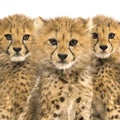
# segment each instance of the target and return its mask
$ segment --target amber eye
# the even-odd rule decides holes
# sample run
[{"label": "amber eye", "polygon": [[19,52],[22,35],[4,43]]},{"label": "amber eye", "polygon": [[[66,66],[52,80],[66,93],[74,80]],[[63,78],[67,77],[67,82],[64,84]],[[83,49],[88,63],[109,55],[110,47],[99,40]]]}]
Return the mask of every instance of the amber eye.
[{"label": "amber eye", "polygon": [[97,39],[98,38],[98,34],[96,33],[92,33],[92,37],[93,39]]},{"label": "amber eye", "polygon": [[69,43],[70,46],[74,46],[79,42],[75,39],[72,39]]},{"label": "amber eye", "polygon": [[109,39],[113,39],[115,37],[115,33],[109,33],[108,37]]},{"label": "amber eye", "polygon": [[50,41],[49,42],[53,45],[57,45],[57,40],[53,38],[48,40]]},{"label": "amber eye", "polygon": [[12,35],[10,34],[6,34],[3,36],[5,36],[7,40],[12,40]]},{"label": "amber eye", "polygon": [[23,34],[23,40],[28,40],[30,36],[29,34],[25,34],[24,36]]}]

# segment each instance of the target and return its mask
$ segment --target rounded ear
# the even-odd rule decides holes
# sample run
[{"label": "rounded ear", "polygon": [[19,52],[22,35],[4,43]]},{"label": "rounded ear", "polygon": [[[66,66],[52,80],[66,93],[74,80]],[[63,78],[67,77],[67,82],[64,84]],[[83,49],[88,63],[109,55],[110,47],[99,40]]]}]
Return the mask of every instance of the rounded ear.
[{"label": "rounded ear", "polygon": [[42,29],[43,26],[46,22],[42,17],[38,17],[34,19],[34,25],[35,29]]},{"label": "rounded ear", "polygon": [[92,18],[82,19],[84,18],[78,17],[76,20],[77,23],[81,24],[82,22],[82,25],[87,29],[85,30],[86,32],[89,31],[91,32],[92,28],[96,26],[92,24],[94,23],[93,22]]},{"label": "rounded ear", "polygon": [[86,23],[87,31],[91,31],[93,27],[94,29],[95,25],[94,23],[93,25],[93,21],[92,18],[88,18],[87,20],[86,18]]}]

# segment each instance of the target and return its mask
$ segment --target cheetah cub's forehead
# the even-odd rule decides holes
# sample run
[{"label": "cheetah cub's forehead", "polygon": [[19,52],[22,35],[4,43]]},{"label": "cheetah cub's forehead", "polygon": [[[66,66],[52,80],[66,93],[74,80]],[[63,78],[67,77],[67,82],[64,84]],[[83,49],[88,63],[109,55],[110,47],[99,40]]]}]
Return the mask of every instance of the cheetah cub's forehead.
[{"label": "cheetah cub's forehead", "polygon": [[101,15],[94,17],[93,20],[93,24],[95,24],[95,26],[92,30],[92,37],[94,41],[94,46],[93,50],[96,56],[100,58],[107,58],[113,55],[117,52],[120,45],[120,25],[117,20],[113,19],[113,18]]},{"label": "cheetah cub's forehead", "polygon": [[43,20],[43,19],[39,17],[39,18],[36,19],[34,23],[37,29],[39,29],[43,31],[41,32],[47,33],[53,31],[59,32],[63,30],[63,29],[69,32],[71,32],[84,33],[86,29],[86,31],[87,31],[92,28],[92,20],[90,19],[86,20],[80,17],[75,19],[70,18],[66,17],[58,17],[54,19]]},{"label": "cheetah cub's forehead", "polygon": [[1,25],[2,24],[1,28],[2,26],[2,29],[0,30],[7,31],[7,30],[11,32],[17,32],[15,33],[19,32],[17,33],[22,32],[26,32],[27,30],[32,31],[33,29],[32,30],[33,26],[33,20],[30,18],[24,15],[18,14],[17,14],[3,18]]},{"label": "cheetah cub's forehead", "polygon": [[93,18],[93,25],[94,23],[96,27],[101,27],[102,28],[106,27],[109,28],[110,31],[110,28],[115,28],[113,29],[118,28],[119,23],[118,22],[118,21],[111,17],[108,17],[103,15],[99,15]]},{"label": "cheetah cub's forehead", "polygon": [[116,20],[114,18],[102,15],[99,15],[97,16],[92,19],[93,23],[95,26],[94,28],[93,26],[92,32],[94,32],[94,31],[99,33],[100,35],[101,33],[101,37],[103,34],[103,36],[107,35],[106,36],[111,32],[117,33],[115,34],[118,36],[119,36],[120,28],[120,23]]},{"label": "cheetah cub's forehead", "polygon": [[32,19],[24,15],[15,14],[15,15],[10,16],[6,17],[1,20],[0,29],[0,35],[1,39],[0,46],[3,52],[6,53],[7,56],[9,56],[11,61],[16,62],[24,61],[30,54],[30,48],[32,44],[33,40],[34,26],[33,22],[35,22]]},{"label": "cheetah cub's forehead", "polygon": [[85,20],[85,19],[79,17],[79,18],[74,19],[66,17],[58,17],[54,19],[43,20],[43,19],[39,17],[39,18],[36,19],[34,24],[36,28],[39,32],[36,32],[39,34],[39,38],[41,38],[41,44],[44,44],[41,46],[44,46],[44,50],[46,48],[45,54],[46,53],[48,54],[46,55],[58,69],[67,69],[71,67],[77,61],[81,59],[81,61],[86,58],[82,56],[85,56],[82,54],[87,54],[86,49],[89,49],[91,43],[89,39],[90,39],[90,30],[92,26],[92,21],[89,19]]}]

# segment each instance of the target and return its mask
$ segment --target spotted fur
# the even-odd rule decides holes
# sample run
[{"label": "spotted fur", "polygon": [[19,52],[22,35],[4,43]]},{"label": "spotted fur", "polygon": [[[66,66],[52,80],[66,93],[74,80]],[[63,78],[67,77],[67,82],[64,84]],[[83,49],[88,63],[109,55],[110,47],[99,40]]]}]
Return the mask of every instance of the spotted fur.
[{"label": "spotted fur", "polygon": [[36,43],[33,37],[34,24],[32,19],[23,15],[20,15],[17,14],[3,18],[0,22],[0,120],[18,120],[18,117],[23,110],[27,99],[27,97],[33,86],[37,77],[37,67],[36,63],[33,62],[33,58],[35,58],[35,57],[32,50],[33,50],[34,47],[35,49]]},{"label": "spotted fur", "polygon": [[89,120],[91,108],[92,96],[93,98],[92,89],[92,80],[91,82],[92,76],[91,70],[89,67],[91,59],[91,54],[90,50],[92,46],[91,47],[90,34],[89,27],[91,27],[89,20],[85,20],[81,18],[74,19],[66,17],[57,17],[59,18],[44,20],[40,18],[36,19],[35,23],[39,30],[38,32],[41,42],[40,44],[44,54],[43,57],[43,62],[41,62],[41,66],[43,66],[41,71],[44,71],[40,75],[40,79],[38,79],[29,99],[25,113],[21,116],[19,120]]},{"label": "spotted fur", "polygon": [[91,120],[120,120],[120,104],[117,102],[120,95],[120,67],[120,50],[119,52],[120,44],[120,26],[118,22],[119,21],[114,20],[113,18],[101,15],[93,18],[93,22],[95,25],[95,26],[92,30],[92,35],[94,43],[93,51],[96,57],[95,56],[96,63],[95,65],[97,69],[96,75],[93,81],[93,94],[94,92],[93,106],[94,112],[93,112]]}]

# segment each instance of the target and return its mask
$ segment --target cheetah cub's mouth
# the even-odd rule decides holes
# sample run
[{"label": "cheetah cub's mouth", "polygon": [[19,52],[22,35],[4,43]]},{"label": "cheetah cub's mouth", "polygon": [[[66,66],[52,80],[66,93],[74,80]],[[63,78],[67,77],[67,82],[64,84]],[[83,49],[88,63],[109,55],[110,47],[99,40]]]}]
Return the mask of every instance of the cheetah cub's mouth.
[{"label": "cheetah cub's mouth", "polygon": [[27,53],[27,54],[23,56],[19,54],[14,54],[16,55],[11,56],[11,61],[14,62],[20,62],[25,61],[26,58],[30,56],[30,53]]},{"label": "cheetah cub's mouth", "polygon": [[95,53],[95,55],[99,58],[108,58],[111,54],[104,51],[101,51],[103,52]]},{"label": "cheetah cub's mouth", "polygon": [[60,61],[56,63],[54,63],[57,68],[60,69],[68,69],[76,62],[73,61],[69,63],[68,63],[64,61]]}]

